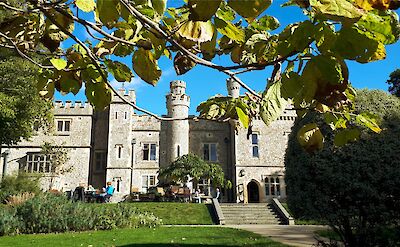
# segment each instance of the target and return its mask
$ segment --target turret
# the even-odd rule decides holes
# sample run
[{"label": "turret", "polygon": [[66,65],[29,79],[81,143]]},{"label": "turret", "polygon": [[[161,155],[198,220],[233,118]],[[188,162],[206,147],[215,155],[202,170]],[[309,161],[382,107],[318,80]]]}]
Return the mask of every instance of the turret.
[{"label": "turret", "polygon": [[238,98],[240,95],[240,87],[239,83],[231,78],[228,78],[227,81],[227,85],[228,95],[232,97],[233,98]]},{"label": "turret", "polygon": [[174,120],[169,123],[168,138],[167,136],[168,141],[167,160],[168,164],[167,165],[174,161],[178,157],[188,153],[189,149],[189,129],[188,114],[190,103],[190,97],[185,94],[186,84],[184,81],[172,81],[170,84],[170,93],[166,97],[167,102],[168,116],[172,118],[178,118],[183,120]]}]

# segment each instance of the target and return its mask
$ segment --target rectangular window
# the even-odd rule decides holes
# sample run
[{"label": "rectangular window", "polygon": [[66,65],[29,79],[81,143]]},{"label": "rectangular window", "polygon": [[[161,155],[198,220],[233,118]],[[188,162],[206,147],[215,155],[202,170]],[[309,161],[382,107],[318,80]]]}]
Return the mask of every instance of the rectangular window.
[{"label": "rectangular window", "polygon": [[95,172],[101,172],[105,171],[107,158],[107,153],[104,151],[96,151],[95,154]]},{"label": "rectangular window", "polygon": [[156,180],[155,175],[143,175],[142,178],[142,192],[147,193],[148,189],[151,187],[155,186],[156,184]]},{"label": "rectangular window", "polygon": [[204,154],[203,156],[204,160],[209,161],[216,161],[218,160],[217,151],[217,144],[215,143],[206,143],[208,144],[204,144],[203,149]]},{"label": "rectangular window", "polygon": [[47,173],[54,172],[54,170],[52,166],[51,159],[50,155],[47,155],[39,153],[28,153],[26,157],[26,162],[22,168],[21,166],[21,170],[28,173]]},{"label": "rectangular window", "polygon": [[144,144],[143,147],[143,160],[156,160],[156,144]]},{"label": "rectangular window", "polygon": [[253,134],[251,135],[252,147],[252,156],[258,158],[259,156],[259,148],[258,144],[259,144],[258,134]]},{"label": "rectangular window", "polygon": [[281,194],[280,183],[280,178],[278,177],[269,177],[265,178],[265,185],[266,195],[269,196],[274,196],[272,197],[278,196],[278,198]]},{"label": "rectangular window", "polygon": [[60,132],[70,132],[71,122],[71,120],[57,120],[57,131]]}]

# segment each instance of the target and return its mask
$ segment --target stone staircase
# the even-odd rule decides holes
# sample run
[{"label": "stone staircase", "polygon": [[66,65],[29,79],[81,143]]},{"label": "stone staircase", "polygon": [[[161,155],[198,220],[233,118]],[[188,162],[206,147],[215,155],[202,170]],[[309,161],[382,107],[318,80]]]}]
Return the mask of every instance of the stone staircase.
[{"label": "stone staircase", "polygon": [[220,203],[220,207],[222,211],[224,218],[224,222],[228,225],[232,224],[236,225],[247,224],[259,224],[278,225],[282,223],[278,215],[274,212],[272,204],[262,203],[251,203],[247,204],[239,203]]}]

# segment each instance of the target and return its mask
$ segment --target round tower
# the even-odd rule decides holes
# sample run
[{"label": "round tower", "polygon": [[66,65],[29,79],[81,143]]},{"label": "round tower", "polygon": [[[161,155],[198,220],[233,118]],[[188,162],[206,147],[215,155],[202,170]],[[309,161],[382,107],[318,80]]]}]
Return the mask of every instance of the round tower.
[{"label": "round tower", "polygon": [[238,98],[240,95],[240,84],[238,82],[231,78],[228,78],[227,81],[227,85],[228,95],[232,97],[233,98]]},{"label": "round tower", "polygon": [[167,156],[167,160],[169,164],[175,160],[176,158],[185,154],[188,154],[189,150],[189,122],[187,121],[190,103],[190,97],[185,93],[186,87],[186,82],[177,80],[170,83],[170,93],[166,97],[167,101],[168,117],[174,118],[187,119],[185,120],[176,120],[169,122],[169,129],[167,137],[168,141]]}]

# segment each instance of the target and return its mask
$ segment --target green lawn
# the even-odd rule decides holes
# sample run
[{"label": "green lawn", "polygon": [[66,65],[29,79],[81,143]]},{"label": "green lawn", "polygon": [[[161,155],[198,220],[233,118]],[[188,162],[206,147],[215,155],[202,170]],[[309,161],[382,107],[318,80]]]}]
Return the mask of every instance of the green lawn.
[{"label": "green lawn", "polygon": [[27,246],[31,247],[76,246],[92,247],[103,246],[147,246],[149,247],[180,246],[184,247],[195,246],[271,246],[278,247],[287,246],[256,234],[246,231],[228,228],[212,227],[161,227],[157,228],[120,229],[116,230],[74,233],[52,234],[24,235],[0,237],[0,246],[8,247]]},{"label": "green lawn", "polygon": [[160,202],[135,202],[129,204],[137,208],[141,211],[146,212],[152,212],[156,216],[162,219],[163,225],[195,225],[208,225],[213,224],[212,217],[206,204],[186,203]]}]

